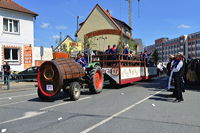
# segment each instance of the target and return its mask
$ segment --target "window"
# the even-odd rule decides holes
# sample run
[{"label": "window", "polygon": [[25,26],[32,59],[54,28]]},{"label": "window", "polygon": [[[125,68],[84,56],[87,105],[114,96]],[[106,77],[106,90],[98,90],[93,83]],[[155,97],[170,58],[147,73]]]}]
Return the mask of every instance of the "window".
[{"label": "window", "polygon": [[14,62],[15,63],[19,63],[20,59],[19,54],[20,56],[20,48],[4,48],[4,61]]},{"label": "window", "polygon": [[19,21],[18,20],[14,20],[5,18],[3,20],[3,30],[4,32],[19,33]]}]

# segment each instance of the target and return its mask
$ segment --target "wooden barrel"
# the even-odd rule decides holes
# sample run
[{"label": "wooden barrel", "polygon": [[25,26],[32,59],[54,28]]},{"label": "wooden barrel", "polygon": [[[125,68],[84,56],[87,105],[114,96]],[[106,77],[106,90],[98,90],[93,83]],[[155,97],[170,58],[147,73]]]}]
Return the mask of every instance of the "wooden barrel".
[{"label": "wooden barrel", "polygon": [[75,80],[84,76],[85,74],[84,69],[78,63],[71,59],[61,58],[60,59],[56,59],[51,61],[47,61],[42,64],[39,69],[38,74],[38,86],[41,92],[46,96],[50,97],[55,95],[60,91],[63,86],[64,80],[69,80],[69,81],[74,79]]}]

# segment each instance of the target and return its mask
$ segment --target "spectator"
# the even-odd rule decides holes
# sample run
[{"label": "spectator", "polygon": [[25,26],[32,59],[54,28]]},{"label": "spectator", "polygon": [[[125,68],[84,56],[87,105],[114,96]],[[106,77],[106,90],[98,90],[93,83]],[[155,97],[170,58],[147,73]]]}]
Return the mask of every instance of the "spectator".
[{"label": "spectator", "polygon": [[3,65],[4,77],[4,84],[8,83],[7,84],[9,83],[7,82],[10,74],[10,66],[8,62],[5,62],[5,65]]},{"label": "spectator", "polygon": [[167,89],[170,90],[171,88],[175,88],[172,86],[171,85],[172,79],[173,71],[172,73],[172,68],[174,64],[175,60],[175,57],[173,55],[169,55],[168,59],[169,57],[169,61],[167,65],[167,75],[169,76],[168,85]]},{"label": "spectator", "polygon": [[182,54],[179,53],[176,57],[176,61],[173,66],[174,66],[172,70],[173,72],[173,76],[175,83],[175,91],[174,89],[175,98],[176,98],[174,102],[179,102],[183,101],[183,99],[181,85],[183,75],[184,67],[183,58]]},{"label": "spectator", "polygon": [[158,72],[158,76],[162,75],[163,71],[163,63],[159,63],[157,66]]}]

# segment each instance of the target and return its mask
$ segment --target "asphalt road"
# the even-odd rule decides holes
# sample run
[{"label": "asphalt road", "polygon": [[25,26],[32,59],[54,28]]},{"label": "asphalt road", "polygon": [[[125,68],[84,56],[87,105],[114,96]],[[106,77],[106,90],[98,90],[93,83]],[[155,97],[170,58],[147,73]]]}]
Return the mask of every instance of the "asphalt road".
[{"label": "asphalt road", "polygon": [[76,101],[70,101],[66,94],[61,93],[50,101],[40,101],[37,96],[36,88],[20,91],[11,91],[8,93],[4,92],[0,93],[0,132],[13,133],[88,133],[86,132],[95,133],[200,133],[200,91],[192,90],[187,90],[184,94],[184,101],[180,103],[173,103],[174,99],[167,96],[172,93],[164,90],[166,86],[166,78],[161,78],[143,82],[139,82],[127,85],[119,89],[112,89],[106,86],[102,93],[95,95],[90,95],[87,90],[83,90],[80,100]]}]

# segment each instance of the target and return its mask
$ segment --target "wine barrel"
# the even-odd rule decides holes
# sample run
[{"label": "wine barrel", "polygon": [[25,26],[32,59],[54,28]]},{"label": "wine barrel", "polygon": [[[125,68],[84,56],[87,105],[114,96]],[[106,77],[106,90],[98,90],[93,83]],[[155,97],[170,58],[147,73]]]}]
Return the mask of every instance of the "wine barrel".
[{"label": "wine barrel", "polygon": [[58,59],[55,59],[51,61],[47,61],[42,64],[39,69],[38,74],[38,85],[39,89],[43,95],[50,97],[55,95],[60,91],[63,86],[64,82],[64,80],[68,80],[77,79],[82,77],[86,75],[85,74],[84,70],[81,65],[76,62],[73,60],[71,59],[62,58]]}]

